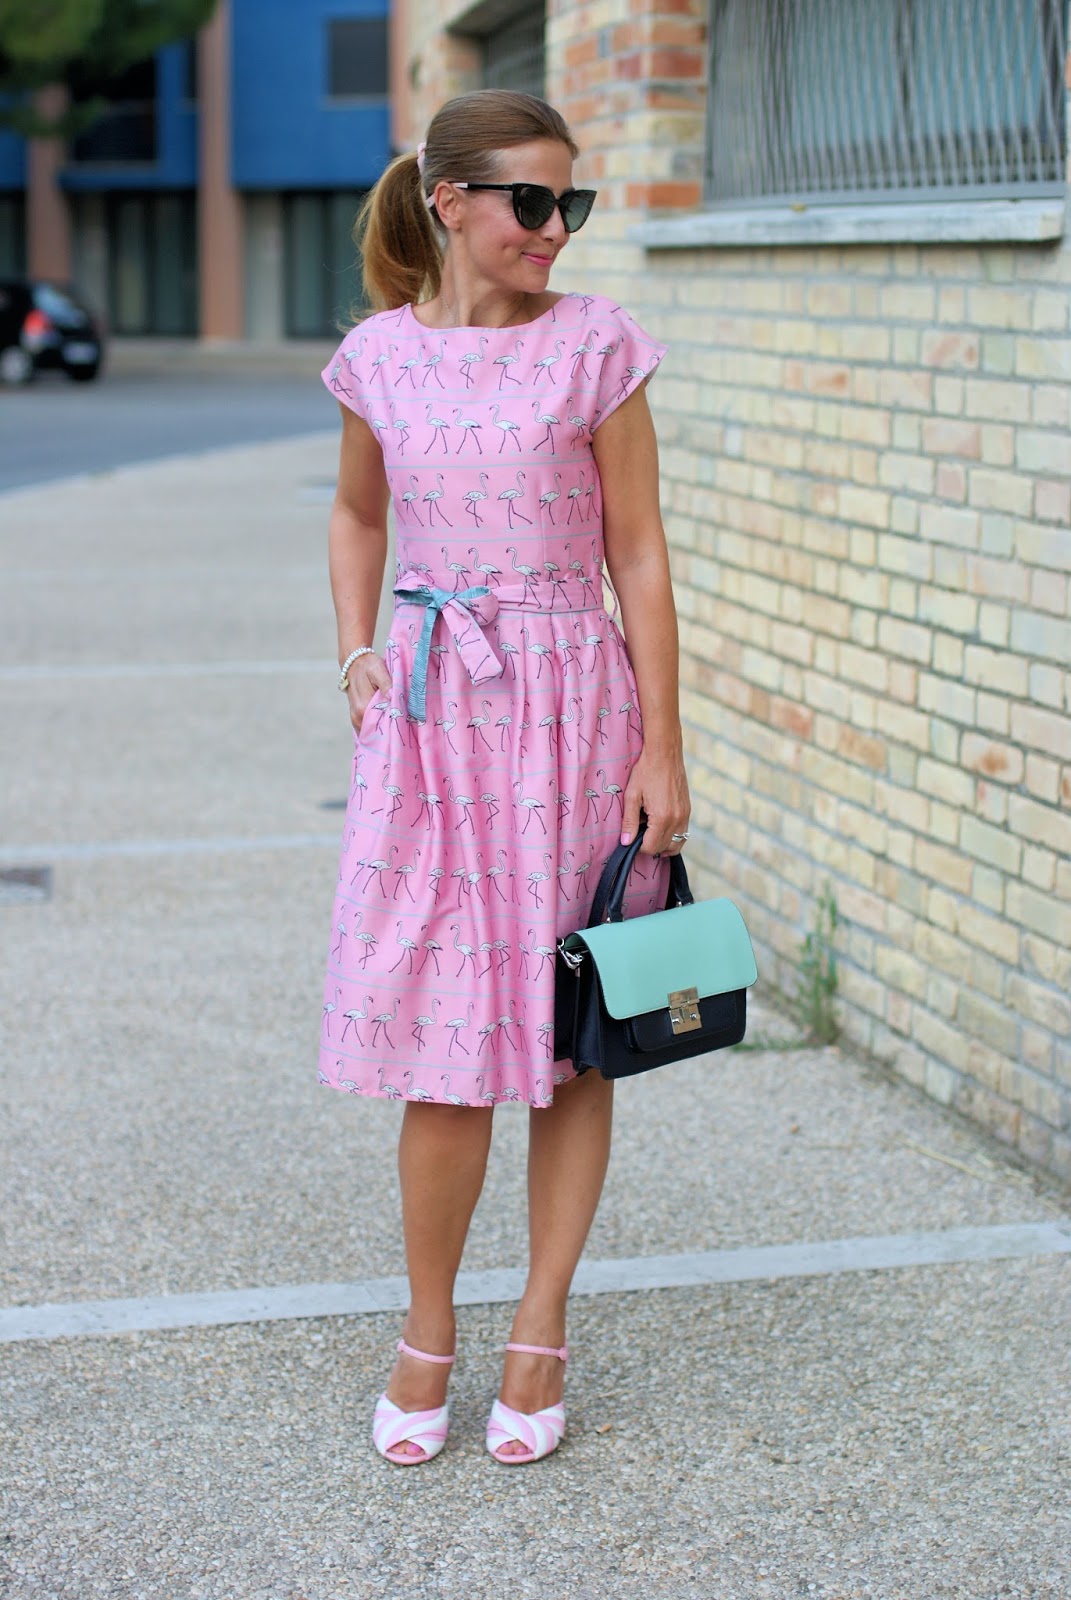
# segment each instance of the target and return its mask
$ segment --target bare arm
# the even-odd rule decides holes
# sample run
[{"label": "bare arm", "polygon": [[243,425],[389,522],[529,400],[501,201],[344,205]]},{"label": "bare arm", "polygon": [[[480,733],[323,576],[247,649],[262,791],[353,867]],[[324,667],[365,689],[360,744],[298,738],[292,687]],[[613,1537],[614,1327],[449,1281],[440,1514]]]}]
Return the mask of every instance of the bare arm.
[{"label": "bare arm", "polygon": [[[372,643],[381,594],[386,559],[389,494],[381,448],[366,422],[340,402],[343,422],[337,490],[329,521],[328,538],[330,580],[337,620],[339,664],[359,645]],[[379,691],[390,691],[391,679],[382,655],[372,653],[363,655],[350,667],[348,696],[352,725],[359,731],[366,707]]]},{"label": "bare arm", "polygon": [[620,602],[623,627],[639,693],[644,745],[626,786],[622,837],[635,834],[641,803],[649,820],[642,851],[651,854],[679,852],[670,835],[686,830],[690,811],[679,709],[679,642],[666,539],[660,513],[657,442],[643,384],[595,430],[593,449],[602,485],[606,567]]}]

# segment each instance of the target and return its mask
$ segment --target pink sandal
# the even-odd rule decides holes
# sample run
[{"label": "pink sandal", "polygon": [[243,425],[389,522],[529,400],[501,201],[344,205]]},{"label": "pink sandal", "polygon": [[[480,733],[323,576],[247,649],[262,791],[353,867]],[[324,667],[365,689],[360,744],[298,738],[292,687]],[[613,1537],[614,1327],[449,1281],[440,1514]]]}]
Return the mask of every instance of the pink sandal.
[{"label": "pink sandal", "polygon": [[[491,1410],[486,1431],[486,1447],[494,1459],[504,1465],[526,1464],[544,1458],[558,1447],[565,1432],[565,1409],[562,1403],[531,1414],[522,1413],[496,1399]],[[556,1356],[564,1363],[569,1359],[567,1345],[560,1348],[540,1347],[510,1342],[504,1347],[507,1351]],[[509,1443],[521,1443],[525,1448],[525,1453],[502,1454],[503,1447]]]},{"label": "pink sandal", "polygon": [[[373,1426],[373,1441],[376,1449],[386,1460],[399,1465],[416,1465],[429,1461],[441,1451],[447,1439],[449,1404],[433,1410],[406,1412],[389,1400],[385,1391],[376,1404]],[[419,1351],[400,1339],[396,1348],[400,1352],[429,1363],[449,1365],[455,1361],[455,1356],[441,1356]],[[423,1453],[418,1455],[400,1451],[399,1446],[407,1442],[417,1445]]]}]

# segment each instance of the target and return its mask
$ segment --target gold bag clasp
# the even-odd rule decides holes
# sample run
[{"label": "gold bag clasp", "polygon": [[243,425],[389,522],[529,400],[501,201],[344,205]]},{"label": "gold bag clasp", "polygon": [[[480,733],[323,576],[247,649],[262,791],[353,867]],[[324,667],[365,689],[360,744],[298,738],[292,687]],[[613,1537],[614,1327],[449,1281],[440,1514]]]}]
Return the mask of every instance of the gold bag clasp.
[{"label": "gold bag clasp", "polygon": [[669,1014],[674,1035],[700,1028],[701,1022],[698,1000],[698,992],[696,987],[668,992]]}]

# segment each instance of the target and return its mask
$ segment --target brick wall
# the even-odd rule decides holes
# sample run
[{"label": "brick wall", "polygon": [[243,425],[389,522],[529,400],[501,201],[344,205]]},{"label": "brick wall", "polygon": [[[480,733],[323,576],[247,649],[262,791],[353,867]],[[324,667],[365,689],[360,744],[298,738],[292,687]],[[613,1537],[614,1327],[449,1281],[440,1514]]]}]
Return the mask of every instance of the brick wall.
[{"label": "brick wall", "polygon": [[[849,1038],[1052,1171],[1071,1177],[1071,245],[642,250],[625,235],[652,208],[693,207],[699,196],[705,87],[704,8],[689,0],[555,0],[548,14],[548,97],[564,111],[583,150],[575,179],[600,186],[599,210],[562,257],[554,288],[595,286],[621,299],[672,351],[648,391],[660,438],[663,501],[681,629],[681,686],[693,807],[688,862],[698,894],[730,892],[747,916],[764,981],[791,995],[799,951],[827,882],[838,900],[841,1016]],[[412,108],[414,142],[435,105],[458,86],[427,72]],[[426,63],[452,10],[426,3],[412,45]]]},{"label": "brick wall", "polygon": [[690,849],[743,905],[766,978],[791,993],[799,944],[827,881],[842,911],[841,1000],[847,1034],[942,1101],[956,1105],[1039,1162],[1071,1175],[1071,547],[1071,251],[1066,248],[927,248],[656,252],[636,312],[673,345],[673,361],[652,387],[662,444],[663,498],[682,628],[682,685],[696,813]]}]

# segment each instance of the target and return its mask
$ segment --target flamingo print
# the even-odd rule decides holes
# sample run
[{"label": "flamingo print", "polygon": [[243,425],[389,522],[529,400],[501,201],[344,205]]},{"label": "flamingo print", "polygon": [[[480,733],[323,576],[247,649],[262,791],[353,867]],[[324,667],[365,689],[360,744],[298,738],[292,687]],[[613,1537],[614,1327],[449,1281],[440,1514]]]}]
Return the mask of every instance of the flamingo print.
[{"label": "flamingo print", "polygon": [[[507,1101],[543,1110],[572,1072],[554,1061],[553,976],[560,917],[582,920],[612,842],[629,770],[642,748],[640,701],[626,643],[604,592],[604,497],[592,439],[601,419],[651,374],[661,351],[608,296],[568,294],[533,323],[515,328],[421,329],[409,307],[368,315],[323,368],[326,385],[373,430],[381,446],[394,517],[396,579],[415,571],[426,588],[456,595],[473,586],[488,593],[433,617],[399,598],[382,649],[390,681],[372,696],[355,737],[336,889],[327,938],[318,1081],[356,1095],[484,1109]],[[669,862],[647,857],[631,876],[625,916],[658,910],[665,904]],[[406,711],[422,655],[429,709],[423,723]]]},{"label": "flamingo print", "polygon": [[595,350],[598,337],[597,329],[590,329],[589,340],[581,342],[573,353],[574,364],[572,378],[575,382],[578,372],[582,372],[585,379],[589,379],[590,375],[587,370],[585,362],[586,356]]},{"label": "flamingo print", "polygon": [[442,361],[447,341],[444,337],[439,342],[439,354],[432,354],[424,364],[426,369],[422,387],[426,386],[429,377],[434,374],[440,388],[444,388],[438,368]]},{"label": "flamingo print", "polygon": [[465,380],[467,387],[472,387],[474,382],[471,371],[472,367],[484,361],[484,348],[488,342],[487,335],[482,335],[479,340],[477,351],[466,354],[461,361],[459,369],[460,374]]},{"label": "flamingo print", "polygon": [[563,347],[563,341],[559,339],[554,342],[554,351],[536,362],[534,366],[535,377],[533,381],[537,381],[545,373],[549,376],[553,367],[561,358]]},{"label": "flamingo print", "polygon": [[[517,486],[500,492],[497,499],[507,501],[509,526],[512,531],[515,508],[515,502],[524,496],[523,484],[525,475],[519,468],[515,475],[515,482]],[[526,525],[531,526],[531,519],[523,516],[519,511],[515,513]]]},{"label": "flamingo print", "polygon": [[455,426],[462,430],[462,436],[461,441],[455,454],[459,455],[467,440],[471,437],[476,445],[478,453],[482,455],[482,447],[479,440],[479,435],[482,425],[476,418],[462,417],[462,408],[454,406],[453,411]]},{"label": "flamingo print", "polygon": [[487,487],[488,478],[486,473],[482,472],[479,475],[479,486],[463,492],[462,498],[473,516],[477,528],[483,526],[483,519],[480,518],[478,510],[479,503],[487,500]]},{"label": "flamingo print", "polygon": [[537,421],[547,429],[544,437],[538,441],[534,448],[539,449],[548,443],[553,453],[555,449],[555,442],[553,434],[553,427],[561,425],[561,418],[547,410],[540,411],[540,402],[534,402],[532,409]]},{"label": "flamingo print", "polygon": [[445,418],[433,415],[433,406],[429,403],[426,407],[426,424],[431,430],[431,435],[424,454],[428,454],[434,444],[436,437],[440,439],[444,452],[449,454],[446,436],[449,426]]},{"label": "flamingo print", "polygon": [[520,431],[519,424],[509,419],[500,417],[501,407],[497,404],[493,410],[493,425],[500,430],[502,436],[500,446],[499,455],[503,451],[507,438],[512,438],[517,450],[521,449],[519,437]]},{"label": "flamingo print", "polygon": [[521,380],[512,378],[509,373],[509,367],[520,360],[520,352],[524,347],[524,341],[519,339],[514,343],[514,354],[505,354],[496,358],[494,364],[501,368],[499,383],[500,391],[504,381],[512,381],[520,385]]}]

